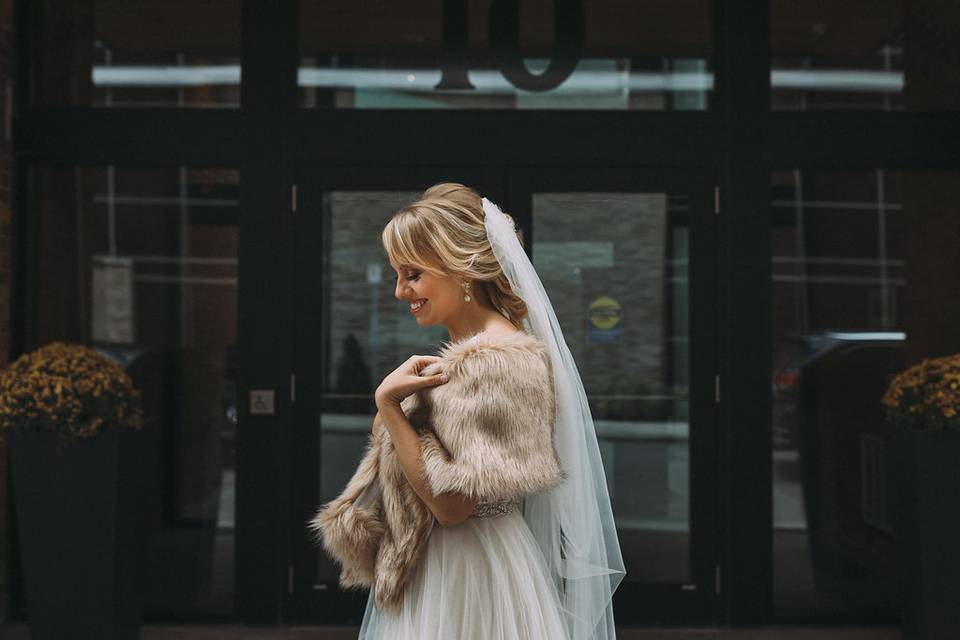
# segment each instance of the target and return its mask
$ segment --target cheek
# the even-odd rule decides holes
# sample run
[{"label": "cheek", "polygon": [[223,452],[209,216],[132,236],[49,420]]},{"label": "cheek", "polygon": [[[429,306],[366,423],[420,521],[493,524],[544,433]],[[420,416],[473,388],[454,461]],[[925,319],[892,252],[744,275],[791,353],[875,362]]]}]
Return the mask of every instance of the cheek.
[{"label": "cheek", "polygon": [[462,293],[458,290],[457,286],[451,286],[449,282],[442,280],[425,279],[416,290],[419,297],[428,298],[431,302],[433,307],[437,310],[455,308],[457,305],[458,297],[462,297]]},{"label": "cheek", "polygon": [[427,298],[438,305],[445,305],[449,298],[449,294],[445,287],[441,283],[428,281],[422,283],[417,290],[420,297]]}]

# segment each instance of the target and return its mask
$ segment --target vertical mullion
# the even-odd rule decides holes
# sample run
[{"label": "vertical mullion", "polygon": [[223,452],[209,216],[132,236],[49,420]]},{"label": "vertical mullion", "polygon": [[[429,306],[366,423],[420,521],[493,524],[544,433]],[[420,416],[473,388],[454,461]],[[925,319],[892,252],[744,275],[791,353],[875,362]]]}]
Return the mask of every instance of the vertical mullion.
[{"label": "vertical mullion", "polygon": [[726,0],[713,2],[718,110],[724,131],[720,170],[720,213],[718,217],[718,371],[723,382],[722,400],[718,406],[721,529],[722,603],[725,621],[730,624],[759,624],[768,618],[772,596],[772,512],[770,395],[771,333],[770,223],[767,215],[769,171],[765,150],[769,115],[770,0]]},{"label": "vertical mullion", "polygon": [[[245,153],[241,166],[240,209],[238,403],[240,409],[237,440],[236,600],[238,617],[245,623],[273,624],[283,620],[288,578],[292,471],[289,461],[294,422],[288,387],[293,366],[294,340],[292,329],[294,290],[293,218],[289,208],[294,166],[291,152],[297,104],[298,29],[299,1],[243,0],[242,5],[241,76],[241,107]],[[250,416],[245,401],[249,388],[278,388],[276,416]]]},{"label": "vertical mullion", "polygon": [[717,329],[716,283],[717,277],[715,266],[717,216],[714,212],[714,176],[706,172],[696,172],[689,177],[689,234],[688,257],[689,307],[688,330],[690,354],[690,433],[691,543],[691,557],[692,577],[701,589],[697,599],[703,617],[716,622],[722,617],[717,604],[718,548],[719,526],[716,489],[718,484],[717,446],[720,440],[715,402]]}]

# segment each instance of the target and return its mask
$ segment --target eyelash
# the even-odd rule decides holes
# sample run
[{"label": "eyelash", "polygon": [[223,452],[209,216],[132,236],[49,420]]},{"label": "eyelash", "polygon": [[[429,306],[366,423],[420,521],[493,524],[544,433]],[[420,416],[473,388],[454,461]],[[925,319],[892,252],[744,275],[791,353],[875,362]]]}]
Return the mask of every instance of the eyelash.
[{"label": "eyelash", "polygon": [[[413,276],[409,276],[408,275],[407,280],[413,280],[418,279],[420,274],[418,273]],[[395,274],[394,278],[395,282],[396,282],[398,278]]]}]

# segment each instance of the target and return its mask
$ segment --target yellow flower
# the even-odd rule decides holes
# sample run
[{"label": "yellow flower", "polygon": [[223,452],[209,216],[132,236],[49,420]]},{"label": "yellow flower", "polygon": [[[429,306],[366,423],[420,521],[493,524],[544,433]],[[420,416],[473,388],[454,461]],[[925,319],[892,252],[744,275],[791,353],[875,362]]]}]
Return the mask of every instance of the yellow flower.
[{"label": "yellow flower", "polygon": [[[957,411],[960,406],[960,354],[935,358],[927,358],[894,376],[881,400],[888,419],[895,424],[920,429],[941,429],[960,430],[960,416]],[[931,407],[931,412],[924,413],[923,407]]]},{"label": "yellow flower", "polygon": [[132,381],[119,365],[96,350],[85,346],[53,342],[32,352],[22,355],[0,372],[0,428],[27,427],[43,430],[63,430],[76,437],[89,437],[112,425],[140,428],[142,423],[141,393],[133,387]]}]

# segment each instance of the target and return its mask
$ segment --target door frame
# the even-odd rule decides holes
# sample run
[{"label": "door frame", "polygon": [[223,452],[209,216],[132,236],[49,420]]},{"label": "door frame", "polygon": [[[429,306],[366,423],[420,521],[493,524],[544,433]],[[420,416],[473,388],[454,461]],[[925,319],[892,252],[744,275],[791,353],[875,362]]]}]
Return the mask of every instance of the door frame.
[{"label": "door frame", "polygon": [[329,351],[322,318],[329,300],[323,285],[323,258],[327,253],[329,238],[322,210],[324,192],[335,190],[421,190],[440,180],[465,182],[504,206],[521,226],[529,248],[537,231],[532,224],[532,193],[540,191],[637,191],[666,189],[688,195],[690,222],[689,310],[691,410],[690,450],[691,494],[691,567],[694,583],[671,585],[622,582],[614,597],[614,610],[618,625],[716,623],[721,613],[717,591],[720,544],[716,418],[714,398],[717,348],[715,174],[709,169],[626,167],[477,167],[365,165],[357,166],[303,165],[296,168],[296,211],[294,225],[294,377],[301,392],[293,404],[292,465],[292,517],[288,529],[288,587],[284,603],[284,621],[295,624],[336,624],[359,625],[367,598],[366,590],[342,590],[335,584],[315,585],[317,553],[324,552],[309,537],[304,525],[319,506],[319,433],[314,421],[320,412],[320,395],[309,390],[326,388],[322,368],[316,365]]},{"label": "door frame", "polygon": [[[305,524],[320,505],[319,478],[320,440],[315,418],[321,411],[321,395],[310,390],[327,388],[323,368],[316,365],[329,353],[329,339],[322,319],[325,305],[332,304],[323,285],[324,262],[330,242],[326,216],[315,214],[323,211],[324,192],[342,190],[422,191],[439,180],[459,181],[491,194],[491,198],[502,198],[505,192],[502,172],[477,167],[369,165],[357,166],[303,165],[296,168],[296,211],[294,223],[294,266],[293,370],[296,385],[301,391],[293,402],[292,445],[288,458],[292,463],[292,517],[287,528],[287,589],[283,606],[285,623],[360,625],[368,592],[359,590],[341,590],[336,584],[328,583],[321,588],[316,585],[316,554],[323,552],[309,537]],[[384,210],[384,225],[393,212]]]}]

